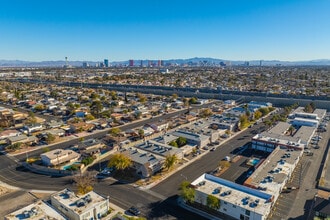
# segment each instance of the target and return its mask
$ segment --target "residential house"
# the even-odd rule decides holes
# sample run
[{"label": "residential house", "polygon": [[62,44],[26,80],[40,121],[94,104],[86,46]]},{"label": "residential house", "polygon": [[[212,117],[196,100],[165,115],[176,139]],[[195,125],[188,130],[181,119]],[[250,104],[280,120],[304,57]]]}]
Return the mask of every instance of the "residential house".
[{"label": "residential house", "polygon": [[40,155],[42,161],[44,165],[49,166],[57,166],[55,165],[70,163],[76,161],[80,158],[80,154],[75,152],[71,150],[58,149],[54,149],[54,150],[47,152],[44,153]]},{"label": "residential house", "polygon": [[95,154],[96,154],[100,153],[100,149],[104,147],[105,146],[100,140],[94,139],[90,139],[83,141],[79,143],[78,144],[78,148],[79,150],[82,155],[91,156]]},{"label": "residential house", "polygon": [[22,129],[23,133],[27,133],[28,134],[39,131],[44,130],[45,128],[42,124],[36,123],[37,124],[33,124],[25,126]]},{"label": "residential house", "polygon": [[11,145],[18,143],[30,144],[35,143],[39,140],[34,136],[27,136],[23,134],[16,136],[14,136],[6,138],[8,144]]},{"label": "residential house", "polygon": [[151,124],[147,124],[144,126],[152,128],[154,131],[155,132],[166,131],[168,129],[169,125],[169,123],[164,121],[165,122],[156,122]]},{"label": "residential house", "polygon": [[18,136],[22,133],[16,130],[3,130],[5,131],[0,132],[0,140],[1,140],[11,137],[13,137]]},{"label": "residential house", "polygon": [[78,123],[74,123],[70,124],[70,129],[73,133],[82,131],[86,131],[89,130],[94,129],[95,125],[90,123],[82,122],[76,122]]},{"label": "residential house", "polygon": [[47,133],[49,133],[55,136],[56,137],[61,137],[65,135],[65,130],[58,128],[53,129],[47,130]]}]

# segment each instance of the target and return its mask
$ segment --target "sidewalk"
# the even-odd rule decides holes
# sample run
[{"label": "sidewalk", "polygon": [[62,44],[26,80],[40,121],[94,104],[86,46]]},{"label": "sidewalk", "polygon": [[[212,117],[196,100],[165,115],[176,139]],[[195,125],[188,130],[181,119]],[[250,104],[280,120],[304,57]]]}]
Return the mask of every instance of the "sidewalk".
[{"label": "sidewalk", "polygon": [[189,211],[197,214],[208,219],[213,220],[224,220],[222,219],[217,217],[200,210],[186,204],[180,196],[177,201],[177,204],[181,207]]}]

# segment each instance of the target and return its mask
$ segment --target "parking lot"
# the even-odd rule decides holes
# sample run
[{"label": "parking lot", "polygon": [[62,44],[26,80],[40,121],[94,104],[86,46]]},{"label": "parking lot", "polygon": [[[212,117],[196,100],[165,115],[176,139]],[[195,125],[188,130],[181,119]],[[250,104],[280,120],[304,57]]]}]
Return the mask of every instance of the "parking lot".
[{"label": "parking lot", "polygon": [[223,173],[220,177],[231,181],[239,184],[243,184],[245,181],[251,174],[254,170],[254,167],[246,164],[246,161],[253,156],[253,157],[257,157],[261,159],[265,159],[270,154],[263,152],[254,150],[249,148],[249,145],[245,145],[247,146],[242,146],[237,148],[233,150],[231,155],[229,155],[233,158],[238,156],[239,158],[236,162],[232,161],[230,166],[227,171]]}]

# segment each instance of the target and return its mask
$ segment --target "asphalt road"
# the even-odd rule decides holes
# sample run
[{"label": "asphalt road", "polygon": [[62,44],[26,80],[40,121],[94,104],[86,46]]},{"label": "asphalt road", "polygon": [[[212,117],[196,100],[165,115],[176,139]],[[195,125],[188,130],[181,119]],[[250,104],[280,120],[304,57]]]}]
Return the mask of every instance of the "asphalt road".
[{"label": "asphalt road", "polygon": [[[190,212],[177,206],[176,197],[175,192],[173,197],[168,197],[149,190],[140,190],[129,184],[125,184],[124,183],[103,181],[95,185],[95,191],[105,196],[110,196],[110,201],[119,206],[126,209],[133,205],[137,206],[148,219],[205,219],[198,215]],[[72,184],[72,177],[53,177],[32,173],[20,165],[20,161],[24,161],[27,156],[37,156],[44,152],[42,147],[34,151],[17,155],[15,157],[7,155],[0,155],[0,180],[10,185],[22,188],[28,190],[36,189],[40,190],[55,191],[61,190],[64,188],[75,188]],[[141,126],[147,123],[151,123],[167,119],[186,112],[188,110],[184,109],[176,112],[166,114],[149,119],[121,126],[121,130],[126,130]],[[65,148],[71,145],[79,142],[79,138],[48,146],[44,146],[50,149]],[[85,139],[92,138],[99,138],[108,133],[109,129],[105,129],[88,135],[84,137]],[[205,106],[197,106],[194,108],[200,108]]]},{"label": "asphalt road", "polygon": [[[225,156],[231,155],[232,151],[237,148],[246,145],[251,139],[255,130],[259,130],[263,128],[263,125],[260,123],[259,125],[255,125],[253,128],[245,130],[235,137],[229,140],[221,146],[216,148],[216,150],[203,155],[193,163],[187,166],[181,170],[177,172],[151,189],[152,190],[167,197],[171,197],[177,195],[179,192],[178,188],[181,182],[186,180],[190,182],[194,180],[204,173],[212,171],[216,168],[221,160],[225,158]],[[226,173],[226,175],[230,175],[230,173]]]}]

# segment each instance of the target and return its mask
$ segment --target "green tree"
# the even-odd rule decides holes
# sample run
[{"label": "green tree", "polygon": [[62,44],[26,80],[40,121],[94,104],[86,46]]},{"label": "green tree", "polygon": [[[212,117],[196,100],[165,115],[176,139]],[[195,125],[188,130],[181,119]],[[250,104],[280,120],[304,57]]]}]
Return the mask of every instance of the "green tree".
[{"label": "green tree", "polygon": [[256,120],[257,120],[261,118],[262,117],[262,113],[258,110],[256,112],[255,110],[254,117]]},{"label": "green tree", "polygon": [[195,189],[191,187],[189,182],[187,181],[183,181],[180,185],[180,196],[188,203],[193,203],[195,199]]},{"label": "green tree", "polygon": [[198,99],[196,97],[192,97],[189,101],[189,104],[196,104]]},{"label": "green tree", "polygon": [[121,133],[122,132],[120,128],[116,127],[113,128],[112,127],[109,131],[109,133],[111,136],[118,137],[118,139]]},{"label": "green tree", "polygon": [[189,107],[189,99],[187,98],[183,98],[183,100],[182,100],[184,104],[185,107]]},{"label": "green tree", "polygon": [[219,162],[219,167],[223,168],[221,169],[229,168],[231,166],[230,162],[226,160],[223,160]]},{"label": "green tree", "polygon": [[173,95],[172,93],[172,99],[175,100],[178,98],[178,95],[174,93]]},{"label": "green tree", "polygon": [[294,133],[295,129],[292,125],[288,128],[288,132],[290,132],[290,136],[293,136],[293,131]]},{"label": "green tree", "polygon": [[28,114],[28,117],[26,121],[26,124],[33,124],[37,122],[37,120],[34,113],[30,111]]},{"label": "green tree", "polygon": [[[117,100],[118,98],[118,96],[116,91],[110,91],[109,95],[110,95],[112,100]],[[126,93],[125,92],[125,94],[126,94]]]},{"label": "green tree", "polygon": [[176,139],[176,144],[177,142],[178,147],[181,147],[187,144],[187,139],[183,137],[180,137]]},{"label": "green tree", "polygon": [[37,111],[43,111],[45,108],[46,107],[42,104],[38,104],[34,106],[34,109]]},{"label": "green tree", "polygon": [[313,112],[316,108],[315,103],[313,102],[311,102],[310,105],[313,110]]},{"label": "green tree", "polygon": [[50,148],[49,147],[45,147],[41,149],[43,150],[42,151],[45,153],[50,151]]},{"label": "green tree", "polygon": [[138,133],[141,139],[142,138],[144,137],[144,130],[143,129],[139,129],[138,132]]},{"label": "green tree", "polygon": [[120,171],[124,170],[129,167],[132,166],[132,161],[130,157],[124,154],[120,153],[115,153],[110,159],[108,165],[108,167],[114,167],[117,169],[115,170],[120,170]]},{"label": "green tree", "polygon": [[53,140],[54,142],[56,138],[55,135],[51,134],[52,133],[47,133],[46,141],[48,144],[53,142]]},{"label": "green tree", "polygon": [[178,147],[178,145],[176,141],[177,140],[171,140],[173,141],[169,142],[169,145],[174,147]]},{"label": "green tree", "polygon": [[22,144],[23,143],[17,142],[19,143],[15,143],[6,147],[6,150],[11,151],[15,151],[21,148]]},{"label": "green tree", "polygon": [[94,161],[94,158],[90,156],[89,157],[85,157],[81,162],[82,163],[86,166],[90,164]]},{"label": "green tree", "polygon": [[140,93],[137,93],[137,96],[139,100],[139,102],[143,103],[146,102],[147,99],[146,96]]},{"label": "green tree", "polygon": [[95,93],[92,93],[90,97],[92,97],[90,98],[94,100],[99,98],[99,95],[98,94],[94,92]]},{"label": "green tree", "polygon": [[268,114],[269,113],[269,109],[265,107],[257,109],[262,113],[262,116],[264,116]]},{"label": "green tree", "polygon": [[103,108],[102,102],[100,100],[96,100],[94,101],[93,101],[90,107],[91,111],[92,114],[98,118]]},{"label": "green tree", "polygon": [[205,108],[201,110],[199,114],[200,117],[205,118],[211,116],[213,113],[211,109],[209,108]]},{"label": "green tree", "polygon": [[312,113],[314,110],[310,103],[306,105],[304,109],[304,111],[308,113]]},{"label": "green tree", "polygon": [[267,120],[265,121],[264,122],[267,127],[269,127],[273,124],[272,123],[270,120]]},{"label": "green tree", "polygon": [[215,209],[216,210],[220,208],[220,200],[216,197],[212,195],[208,195],[207,198],[207,206],[212,209]]},{"label": "green tree", "polygon": [[178,160],[177,156],[174,154],[172,155],[170,154],[166,156],[164,164],[164,168],[168,170],[169,170],[175,165]]},{"label": "green tree", "polygon": [[85,117],[86,121],[94,120],[96,118],[91,114],[87,114]]},{"label": "green tree", "polygon": [[239,119],[240,121],[240,127],[239,125],[240,129],[244,129],[244,128],[248,127],[249,123],[249,122],[248,118],[246,114],[242,114],[244,115],[241,115]]}]

